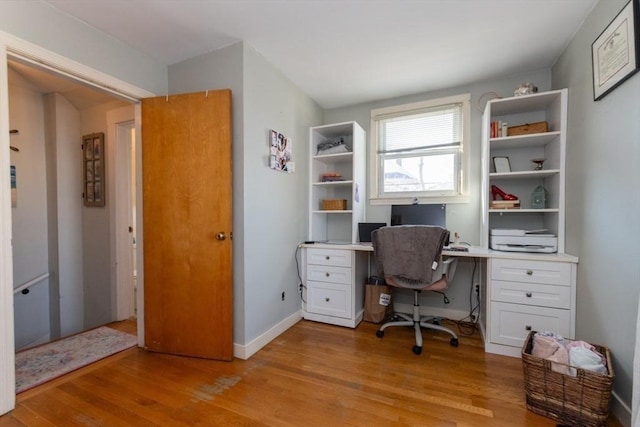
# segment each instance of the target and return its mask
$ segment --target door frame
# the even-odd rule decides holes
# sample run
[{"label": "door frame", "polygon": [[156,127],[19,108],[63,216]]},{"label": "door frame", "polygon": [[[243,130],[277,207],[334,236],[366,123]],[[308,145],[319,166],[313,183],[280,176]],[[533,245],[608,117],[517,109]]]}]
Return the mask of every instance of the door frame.
[{"label": "door frame", "polygon": [[[8,130],[9,125],[8,81],[7,60],[11,56],[68,77],[111,93],[115,96],[135,103],[136,134],[140,136],[140,102],[142,98],[156,96],[155,94],[80,63],[4,32],[0,31],[0,130]],[[14,331],[12,250],[11,239],[12,227],[9,177],[8,173],[0,173],[0,415],[12,410],[15,406],[15,358]],[[0,170],[8,171],[10,162],[9,155],[9,131],[0,131]],[[142,279],[138,287],[138,344],[142,345],[144,336],[144,325],[142,301],[143,292]],[[139,136],[136,140],[137,173],[140,175],[141,144]],[[139,238],[137,250],[138,261],[142,262],[142,243],[141,227],[139,227]],[[136,190],[137,200],[142,200],[141,187],[138,183]],[[142,206],[137,209],[137,220],[141,222]],[[143,277],[139,268],[138,277]]]},{"label": "door frame", "polygon": [[111,228],[114,235],[111,250],[116,263],[112,267],[111,299],[112,303],[112,318],[119,321],[127,319],[135,314],[135,310],[133,286],[133,258],[132,233],[127,230],[135,224],[132,217],[132,194],[134,194],[131,162],[133,158],[131,151],[131,131],[135,132],[135,122],[134,105],[107,111],[107,139],[110,143],[114,161],[110,170],[115,172],[109,176],[110,200],[116,201],[115,208],[110,213]]}]

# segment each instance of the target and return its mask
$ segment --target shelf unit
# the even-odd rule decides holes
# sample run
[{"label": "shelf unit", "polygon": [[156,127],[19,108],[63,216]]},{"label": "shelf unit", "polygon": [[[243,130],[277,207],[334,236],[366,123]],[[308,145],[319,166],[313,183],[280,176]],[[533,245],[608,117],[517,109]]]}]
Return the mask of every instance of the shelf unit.
[{"label": "shelf unit", "polygon": [[[482,219],[481,246],[488,249],[490,245],[490,231],[495,228],[532,230],[545,229],[557,236],[558,253],[550,254],[503,252],[487,260],[487,273],[483,299],[487,301],[485,309],[480,315],[485,337],[485,348],[487,352],[519,357],[523,342],[530,330],[552,330],[571,339],[575,333],[575,315],[577,258],[565,253],[565,165],[566,149],[567,89],[563,89],[524,96],[492,100],[487,103],[483,116],[482,153]],[[545,121],[549,124],[547,132],[513,136],[491,137],[491,125],[493,121],[507,122],[509,127]],[[491,209],[491,185],[520,198],[520,209]],[[548,191],[547,208],[532,208],[531,193],[541,184]],[[493,163],[493,157],[508,157],[511,171],[496,173]],[[545,159],[543,170],[536,170],[532,159]]]},{"label": "shelf unit", "polygon": [[[483,116],[482,155],[482,223],[481,246],[488,248],[491,228],[515,228],[529,230],[546,229],[558,237],[558,253],[565,253],[565,167],[566,145],[567,89],[551,91],[524,96],[491,100],[487,103]],[[508,123],[508,127],[543,121],[548,121],[549,132],[512,136],[491,137],[491,121],[500,121]],[[521,204],[519,209],[490,209],[492,184],[506,192],[518,196]],[[548,207],[543,209],[533,209],[531,202],[531,194],[538,185],[544,186],[548,193]],[[509,158],[511,172],[495,173],[492,159],[497,156]],[[535,165],[531,160],[541,158],[545,159],[543,170],[534,170]]]},{"label": "shelf unit", "polygon": [[[365,212],[366,182],[364,149],[365,145],[365,132],[355,121],[343,123],[312,127],[310,133],[309,203],[308,207],[309,217],[309,229],[308,240],[319,242],[340,243],[355,243],[357,239],[357,228],[358,222],[364,222]],[[318,151],[319,144],[333,141],[342,138],[351,151],[341,152],[342,148],[331,151]],[[327,199],[345,199],[347,204],[345,210],[322,210],[322,201]],[[341,173],[342,181],[322,182],[320,175],[331,172]]]}]

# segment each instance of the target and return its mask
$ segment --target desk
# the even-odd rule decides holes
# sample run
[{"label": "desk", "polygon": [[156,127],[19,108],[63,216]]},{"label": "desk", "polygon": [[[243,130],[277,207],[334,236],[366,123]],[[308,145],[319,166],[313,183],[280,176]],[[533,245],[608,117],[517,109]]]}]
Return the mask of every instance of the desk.
[{"label": "desk", "polygon": [[[471,245],[468,252],[443,250],[443,255],[465,258],[477,258],[482,260],[480,296],[481,302],[479,324],[487,352],[518,357],[529,330],[552,330],[568,338],[573,338],[575,334],[576,277],[578,258],[567,254],[544,254],[517,252],[501,252]],[[315,243],[300,245],[303,249],[303,276],[307,289],[307,297],[302,309],[306,319],[355,328],[362,320],[364,309],[364,297],[363,286],[369,275],[369,256],[373,251],[372,245]]]}]

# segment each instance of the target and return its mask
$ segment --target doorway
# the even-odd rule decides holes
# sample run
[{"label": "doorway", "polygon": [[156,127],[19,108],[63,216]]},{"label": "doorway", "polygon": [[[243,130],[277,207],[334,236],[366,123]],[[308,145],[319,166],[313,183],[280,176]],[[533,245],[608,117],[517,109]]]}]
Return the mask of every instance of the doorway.
[{"label": "doorway", "polygon": [[[9,176],[4,176],[0,181],[5,180],[4,185],[0,185],[0,246],[0,414],[7,412],[15,407],[14,341],[13,276],[11,235],[11,214]],[[134,103],[137,133],[139,133],[139,100],[154,94],[40,47],[10,35],[0,33],[0,60],[6,64],[9,58],[20,58],[28,63],[38,65],[51,70],[59,70],[60,74],[100,89],[117,97]],[[8,106],[8,82],[7,67],[3,64],[0,68],[0,129],[9,129]],[[9,154],[9,134],[2,132],[0,136],[0,164],[8,168],[10,163]],[[142,297],[143,291],[140,286],[137,297],[138,305],[138,343],[142,342],[144,333]],[[139,239],[137,243],[138,259],[141,260],[140,252],[143,240]],[[143,271],[140,267],[137,272],[138,283],[142,282]],[[136,211],[137,224],[140,224],[141,208]],[[140,144],[136,143],[136,154],[140,154]],[[139,182],[135,191],[139,194],[141,190]],[[138,178],[141,170],[137,168]]]},{"label": "doorway", "polygon": [[[116,265],[132,269],[132,263],[116,263],[118,247],[113,243],[118,224],[115,213],[122,203],[129,206],[131,188],[123,189],[119,179],[117,154],[130,153],[131,131],[134,127],[134,107],[129,103],[21,62],[9,59],[9,107],[10,124],[19,123],[10,141],[19,151],[11,151],[11,162],[19,165],[17,170],[21,171],[18,190],[21,200],[13,205],[12,217],[14,286],[23,287],[23,282],[47,273],[49,277],[16,294],[15,331],[17,350],[46,342],[47,338],[56,339],[104,324],[117,319],[119,287]],[[82,134],[100,132],[106,133],[106,198],[110,201],[105,208],[84,206],[78,195],[85,191],[78,179],[83,160],[78,149]],[[49,313],[49,319],[33,317],[37,313]],[[128,193],[121,204],[117,193]],[[23,138],[18,128],[30,133]],[[133,291],[126,301],[132,306]],[[118,118],[118,123],[108,121],[111,116]],[[134,277],[130,270],[124,277]],[[31,164],[38,158],[42,164]],[[132,279],[125,284],[131,289]],[[131,219],[125,227],[126,231],[131,225]],[[126,164],[119,168],[132,169]],[[125,146],[120,151],[119,142]],[[34,239],[34,229],[39,231]],[[132,248],[128,249],[129,260]]]}]

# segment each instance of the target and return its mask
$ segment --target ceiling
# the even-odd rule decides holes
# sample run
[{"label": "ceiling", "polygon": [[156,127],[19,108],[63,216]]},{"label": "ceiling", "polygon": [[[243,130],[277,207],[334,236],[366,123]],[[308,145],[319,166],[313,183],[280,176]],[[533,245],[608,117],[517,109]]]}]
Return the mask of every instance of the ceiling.
[{"label": "ceiling", "polygon": [[163,63],[169,65],[245,40],[304,92],[326,109],[452,87],[549,67],[553,65],[598,0],[99,0],[89,1],[67,0],[42,0]]},{"label": "ceiling", "polygon": [[8,67],[12,72],[9,76],[10,83],[24,86],[42,93],[47,93],[56,92],[62,94],[76,109],[81,110],[116,100],[117,98],[107,92],[96,89],[92,86],[82,84],[70,78],[66,78],[52,72],[30,65],[25,64],[16,60],[8,59]]}]

